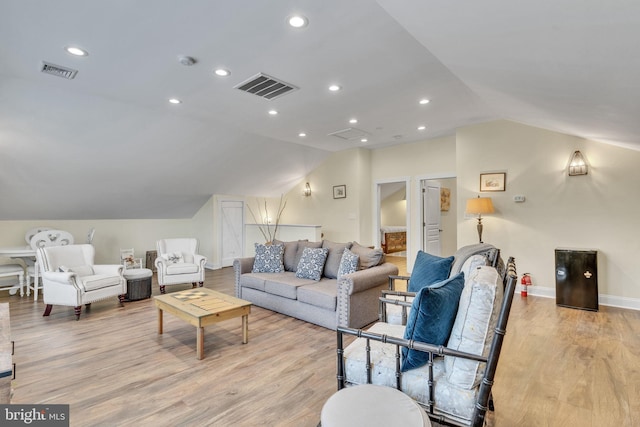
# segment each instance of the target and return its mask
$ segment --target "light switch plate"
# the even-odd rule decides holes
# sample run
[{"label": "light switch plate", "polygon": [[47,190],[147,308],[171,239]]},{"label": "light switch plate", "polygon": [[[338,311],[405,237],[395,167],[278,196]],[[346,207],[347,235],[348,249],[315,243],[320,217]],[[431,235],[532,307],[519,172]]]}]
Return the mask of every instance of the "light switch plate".
[{"label": "light switch plate", "polygon": [[525,196],[523,195],[514,195],[513,198],[514,202],[519,203],[521,203],[525,201]]}]

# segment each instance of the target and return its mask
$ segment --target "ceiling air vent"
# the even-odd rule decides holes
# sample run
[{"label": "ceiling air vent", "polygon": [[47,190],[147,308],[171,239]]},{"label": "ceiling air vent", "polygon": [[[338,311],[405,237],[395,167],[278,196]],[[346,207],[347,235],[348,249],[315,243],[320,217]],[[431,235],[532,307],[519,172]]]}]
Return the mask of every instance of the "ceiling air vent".
[{"label": "ceiling air vent", "polygon": [[366,132],[356,128],[348,128],[328,134],[330,136],[332,136],[346,140],[350,140],[348,141],[359,139],[366,138],[370,135]]},{"label": "ceiling air vent", "polygon": [[277,98],[285,94],[298,89],[298,87],[262,73],[260,73],[233,87],[235,88],[255,95],[270,100]]},{"label": "ceiling air vent", "polygon": [[41,72],[68,79],[73,79],[77,73],[77,70],[72,69],[45,62],[43,60],[43,66],[42,64]]}]

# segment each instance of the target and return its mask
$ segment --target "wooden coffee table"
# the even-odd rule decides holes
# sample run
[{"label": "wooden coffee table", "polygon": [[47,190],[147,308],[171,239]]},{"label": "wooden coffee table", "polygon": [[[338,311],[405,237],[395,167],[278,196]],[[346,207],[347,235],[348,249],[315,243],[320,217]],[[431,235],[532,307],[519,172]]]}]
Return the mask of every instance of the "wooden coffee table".
[{"label": "wooden coffee table", "polygon": [[196,288],[153,297],[158,311],[158,333],[163,334],[163,311],[169,312],[197,328],[197,341],[196,345],[197,359],[203,359],[204,347],[204,327],[218,322],[242,316],[243,344],[248,343],[248,318],[252,303],[206,288]]}]

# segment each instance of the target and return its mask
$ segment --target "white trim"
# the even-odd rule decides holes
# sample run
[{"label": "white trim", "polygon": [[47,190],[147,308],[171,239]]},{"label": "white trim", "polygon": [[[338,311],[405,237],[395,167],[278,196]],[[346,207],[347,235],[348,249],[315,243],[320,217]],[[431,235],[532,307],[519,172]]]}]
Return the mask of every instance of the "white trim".
[{"label": "white trim", "polygon": [[[598,305],[634,310],[640,310],[640,299],[636,298],[621,297],[613,295],[599,294],[598,297]],[[528,295],[539,297],[550,298],[555,299],[556,297],[554,288],[535,286],[529,286],[527,291]],[[520,294],[521,290],[521,285],[519,284],[514,297]]]},{"label": "white trim", "polygon": [[215,264],[210,262],[207,262],[205,265],[205,269],[212,270],[217,270],[222,268],[220,263]]}]

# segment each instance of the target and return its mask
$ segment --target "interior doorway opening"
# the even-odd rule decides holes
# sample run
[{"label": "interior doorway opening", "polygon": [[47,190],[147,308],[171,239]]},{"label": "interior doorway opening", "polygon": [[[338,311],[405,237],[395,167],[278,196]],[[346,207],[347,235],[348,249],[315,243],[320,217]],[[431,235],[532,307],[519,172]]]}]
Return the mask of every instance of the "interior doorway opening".
[{"label": "interior doorway opening", "polygon": [[420,180],[420,192],[421,196],[420,211],[421,225],[422,225],[420,246],[422,250],[433,255],[445,257],[454,254],[457,248],[457,234],[456,177],[444,177],[442,178],[432,178]]},{"label": "interior doorway opening", "polygon": [[409,182],[408,178],[384,181],[376,184],[376,216],[374,235],[378,242],[376,246],[381,247],[387,256],[407,257],[409,252],[410,229],[409,212],[409,199],[408,195],[409,187]]}]

